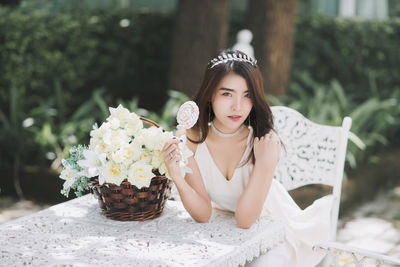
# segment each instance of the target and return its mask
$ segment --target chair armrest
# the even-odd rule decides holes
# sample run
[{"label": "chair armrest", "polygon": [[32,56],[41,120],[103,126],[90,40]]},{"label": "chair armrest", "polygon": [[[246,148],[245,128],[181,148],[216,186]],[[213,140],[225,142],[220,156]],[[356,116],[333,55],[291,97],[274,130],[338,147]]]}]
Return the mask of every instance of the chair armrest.
[{"label": "chair armrest", "polygon": [[329,255],[334,257],[334,261],[336,266],[340,266],[338,262],[338,255],[348,253],[346,254],[351,254],[352,257],[356,266],[364,266],[360,265],[365,261],[363,260],[372,259],[376,262],[377,266],[383,263],[390,264],[397,266],[400,265],[400,259],[392,257],[382,254],[367,250],[345,245],[337,242],[323,242],[325,243],[320,243],[313,246],[313,250],[325,250]]}]

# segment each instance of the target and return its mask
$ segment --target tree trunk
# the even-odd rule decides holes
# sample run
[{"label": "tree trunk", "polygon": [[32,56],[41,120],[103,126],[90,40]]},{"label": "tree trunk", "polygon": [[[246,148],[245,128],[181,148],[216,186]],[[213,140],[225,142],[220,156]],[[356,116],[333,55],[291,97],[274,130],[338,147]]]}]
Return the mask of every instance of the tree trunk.
[{"label": "tree trunk", "polygon": [[225,48],[227,39],[229,8],[229,0],[205,0],[201,1],[195,0],[179,0],[176,12],[174,33],[172,47],[172,62],[169,77],[169,85],[168,89],[181,91],[190,97],[200,85],[202,76],[205,70],[206,64],[216,53]]},{"label": "tree trunk", "polygon": [[19,173],[20,169],[20,159],[18,154],[14,157],[13,168],[13,177],[14,187],[18,197],[19,197],[20,200],[25,200],[25,196],[22,190],[20,183],[20,177]]},{"label": "tree trunk", "polygon": [[290,77],[291,59],[293,48],[294,18],[295,18],[297,0],[249,0],[247,15],[247,22],[249,29],[253,32],[255,56],[258,61],[264,80],[265,88],[266,92],[270,94],[277,95],[285,94]]}]

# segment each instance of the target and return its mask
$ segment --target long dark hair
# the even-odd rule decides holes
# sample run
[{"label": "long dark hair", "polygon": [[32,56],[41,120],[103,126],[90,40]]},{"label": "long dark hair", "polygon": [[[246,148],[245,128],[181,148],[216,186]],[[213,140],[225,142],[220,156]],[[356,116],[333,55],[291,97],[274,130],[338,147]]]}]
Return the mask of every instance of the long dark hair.
[{"label": "long dark hair", "polygon": [[[273,116],[264,94],[263,81],[260,71],[254,60],[236,60],[240,58],[252,59],[241,51],[228,49],[221,52],[213,59],[209,63],[207,67],[200,87],[197,91],[192,99],[198,105],[200,113],[198,121],[193,128],[199,134],[197,140],[188,139],[195,143],[200,143],[204,142],[208,134],[208,122],[213,120],[215,116],[211,106],[211,100],[218,84],[226,75],[232,72],[242,77],[246,80],[253,106],[250,112],[249,117],[245,119],[245,124],[250,124],[253,129],[253,137],[261,137],[273,129]],[[252,158],[254,164],[254,154],[251,152]],[[220,60],[227,57],[229,54],[228,60]],[[214,63],[218,61],[218,65]]]},{"label": "long dark hair", "polygon": [[[211,69],[212,61],[208,64],[200,87],[197,91],[192,99],[198,105],[200,113],[198,121],[193,128],[199,133],[198,140],[190,140],[195,143],[200,143],[204,142],[208,134],[208,122],[213,120],[214,116],[215,116],[211,106],[211,100],[218,84],[226,75],[232,72],[242,77],[246,80],[253,106],[248,117],[245,122],[253,127],[253,133],[254,137],[261,137],[273,129],[273,117],[269,106],[265,98],[262,77],[258,67],[255,62],[232,60],[227,60],[227,61],[214,66]],[[241,51],[228,49],[223,51],[216,56],[216,58],[229,54],[238,56],[240,54],[248,58],[250,58]]]}]

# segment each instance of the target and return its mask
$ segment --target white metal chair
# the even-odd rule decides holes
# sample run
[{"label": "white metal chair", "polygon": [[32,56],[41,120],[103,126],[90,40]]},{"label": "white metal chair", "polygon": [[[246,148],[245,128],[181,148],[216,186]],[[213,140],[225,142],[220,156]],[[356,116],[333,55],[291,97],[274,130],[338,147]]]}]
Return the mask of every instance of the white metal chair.
[{"label": "white metal chair", "polygon": [[[327,259],[324,263],[329,266],[328,264],[335,266],[353,266],[357,267],[370,266],[381,266],[382,264],[386,264],[383,266],[400,266],[400,259],[373,252],[367,250],[345,245],[341,244],[337,242],[326,242],[326,243],[315,245],[314,248],[316,250],[323,250],[327,252]],[[346,260],[348,263],[339,264],[339,257]]]},{"label": "white metal chair", "polygon": [[333,204],[331,212],[331,223],[332,227],[331,240],[335,240],[340,200],[344,166],[348,135],[352,121],[350,117],[345,117],[341,127],[322,125],[314,123],[295,110],[287,107],[277,106],[271,107],[274,118],[274,126],[283,142],[285,147],[285,152],[281,153],[281,157],[275,173],[275,178],[289,191],[310,184],[325,184],[333,187]]},{"label": "white metal chair", "polygon": [[[295,110],[287,107],[277,106],[271,107],[274,118],[274,126],[283,142],[285,147],[284,151],[281,155],[274,178],[278,180],[288,191],[310,184],[322,184],[332,186],[333,201],[331,209],[331,223],[332,227],[329,242],[322,244],[315,244],[314,249],[322,249],[326,251],[328,256],[324,259],[323,266],[329,266],[332,262],[338,265],[337,255],[341,252],[349,253],[356,258],[355,264],[362,264],[363,258],[375,259],[377,264],[384,262],[391,264],[398,264],[400,263],[391,257],[359,249],[351,248],[336,242],[336,235],[344,167],[348,135],[352,122],[351,117],[345,117],[341,126],[330,126],[318,124],[311,121]],[[361,255],[359,261],[354,255]]]}]

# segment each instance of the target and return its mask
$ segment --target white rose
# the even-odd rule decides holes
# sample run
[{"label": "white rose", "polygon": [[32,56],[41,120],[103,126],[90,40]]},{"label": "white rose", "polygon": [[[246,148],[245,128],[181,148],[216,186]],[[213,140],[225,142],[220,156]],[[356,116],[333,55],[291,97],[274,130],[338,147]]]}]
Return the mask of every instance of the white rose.
[{"label": "white rose", "polygon": [[159,171],[161,175],[165,175],[167,178],[171,179],[170,174],[169,176],[168,170],[165,164],[166,163],[162,163],[160,166]]},{"label": "white rose", "polygon": [[152,153],[148,152],[142,152],[140,156],[140,160],[146,163],[147,164],[151,164],[152,158]]},{"label": "white rose", "polygon": [[111,118],[109,119],[110,127],[111,129],[116,130],[120,127],[120,120],[117,118]]},{"label": "white rose", "polygon": [[139,189],[143,187],[147,187],[149,186],[154,175],[152,172],[152,166],[147,164],[146,163],[142,161],[138,161],[131,165],[131,166],[128,172],[128,181]]},{"label": "white rose", "polygon": [[110,158],[114,161],[119,164],[122,164],[126,166],[130,165],[132,162],[137,161],[141,158],[142,150],[134,144],[131,143],[120,147],[120,148],[116,149],[110,153]]},{"label": "white rose", "polygon": [[109,108],[110,114],[110,116],[106,119],[109,120],[113,118],[117,118],[122,121],[126,121],[129,118],[130,114],[129,110],[125,108],[120,104],[117,108],[113,108],[111,107]]},{"label": "white rose", "polygon": [[168,131],[162,132],[162,129],[157,136],[157,141],[155,145],[155,150],[162,150],[166,142],[172,139],[173,137],[173,133]]},{"label": "white rose", "polygon": [[142,134],[145,147],[149,150],[161,150],[159,143],[160,143],[162,135],[162,130],[161,128],[153,127],[152,125],[152,127],[145,129],[143,129]]},{"label": "white rose", "polygon": [[127,155],[128,159],[134,161],[138,161],[140,158],[143,152],[142,146],[140,143],[136,142],[131,142],[127,147]]},{"label": "white rose", "polygon": [[101,139],[105,132],[109,130],[110,128],[110,124],[106,122],[99,127],[100,128],[94,129],[90,132],[90,136],[93,138],[97,138]]},{"label": "white rose", "polygon": [[134,135],[138,134],[138,133],[143,127],[143,123],[141,119],[134,113],[130,113],[130,114],[126,120],[124,121],[124,125],[125,129],[127,132],[127,134],[131,136]]},{"label": "white rose", "polygon": [[111,146],[114,149],[121,147],[129,143],[130,139],[130,137],[126,135],[125,131],[121,129],[117,130],[111,131],[104,132],[106,133],[103,135],[103,141],[107,146]]},{"label": "white rose", "polygon": [[114,150],[111,154],[111,159],[117,163],[120,164],[124,163],[128,158],[128,151],[126,147],[121,147],[121,148]]},{"label": "white rose", "polygon": [[162,152],[160,150],[157,150],[153,151],[153,152],[151,164],[155,169],[159,169],[161,165],[164,161],[163,157],[162,156]]},{"label": "white rose", "polygon": [[126,178],[126,169],[122,166],[112,161],[108,161],[106,164],[105,169],[105,173],[104,173],[106,181],[106,182],[111,183],[118,185],[120,185],[122,181]]},{"label": "white rose", "polygon": [[144,146],[144,136],[143,134],[144,128],[139,134],[135,135],[135,136],[132,142],[133,143],[140,147],[142,147],[143,144]]},{"label": "white rose", "polygon": [[101,154],[106,152],[106,148],[107,148],[106,144],[100,139],[91,138],[89,144],[89,150],[91,150],[97,153],[97,154]]}]

